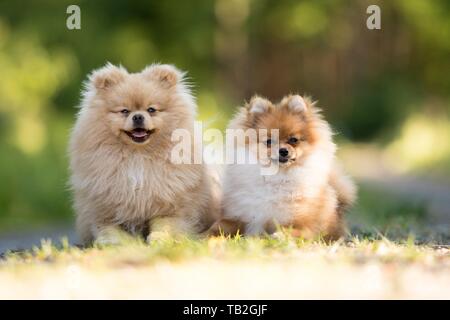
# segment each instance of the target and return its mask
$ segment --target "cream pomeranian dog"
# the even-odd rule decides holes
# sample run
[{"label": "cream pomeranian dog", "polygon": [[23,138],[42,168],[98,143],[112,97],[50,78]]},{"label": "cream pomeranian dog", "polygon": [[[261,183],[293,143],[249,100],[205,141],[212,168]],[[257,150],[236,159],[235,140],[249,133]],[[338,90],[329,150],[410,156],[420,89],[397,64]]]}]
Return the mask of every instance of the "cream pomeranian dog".
[{"label": "cream pomeranian dog", "polygon": [[122,67],[108,65],[93,72],[86,83],[80,110],[71,136],[70,151],[71,184],[74,194],[74,205],[77,217],[77,229],[83,243],[88,244],[96,240],[101,243],[114,243],[118,241],[116,236],[124,231],[137,235],[147,236],[149,240],[168,235],[201,233],[215,220],[214,211],[217,206],[213,193],[213,186],[205,167],[199,164],[172,164],[170,157],[173,145],[171,134],[176,129],[185,129],[192,133],[196,111],[196,103],[183,78],[184,74],[171,65],[154,64],[137,73],[129,73]]},{"label": "cream pomeranian dog", "polygon": [[[229,125],[230,129],[254,130],[266,129],[268,133],[266,141],[261,141],[259,137],[255,143],[266,149],[267,159],[279,167],[274,175],[261,175],[261,163],[253,164],[231,164],[225,168],[223,187],[223,211],[221,220],[210,229],[214,232],[234,233],[238,231],[246,235],[270,234],[276,231],[279,226],[292,230],[293,235],[309,239],[321,236],[329,240],[337,239],[345,233],[344,212],[353,203],[355,196],[355,187],[352,181],[340,171],[335,160],[336,147],[332,140],[332,133],[328,124],[322,117],[319,110],[310,100],[297,95],[286,96],[279,104],[274,104],[264,98],[255,97],[245,106],[240,109]],[[278,140],[270,134],[272,129],[278,129]],[[247,140],[243,144],[252,143]],[[277,149],[271,148],[276,144]]]}]

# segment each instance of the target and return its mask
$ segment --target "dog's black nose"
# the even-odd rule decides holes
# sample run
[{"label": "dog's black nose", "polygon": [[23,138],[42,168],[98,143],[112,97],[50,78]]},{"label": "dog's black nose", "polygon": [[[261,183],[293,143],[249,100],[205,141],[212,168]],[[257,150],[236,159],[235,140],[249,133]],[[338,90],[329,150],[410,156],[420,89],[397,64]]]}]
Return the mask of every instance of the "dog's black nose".
[{"label": "dog's black nose", "polygon": [[286,148],[280,148],[279,151],[279,155],[283,157],[284,157],[288,156],[289,152]]},{"label": "dog's black nose", "polygon": [[132,118],[134,125],[139,126],[143,124],[144,122],[144,116],[140,114],[135,114]]}]

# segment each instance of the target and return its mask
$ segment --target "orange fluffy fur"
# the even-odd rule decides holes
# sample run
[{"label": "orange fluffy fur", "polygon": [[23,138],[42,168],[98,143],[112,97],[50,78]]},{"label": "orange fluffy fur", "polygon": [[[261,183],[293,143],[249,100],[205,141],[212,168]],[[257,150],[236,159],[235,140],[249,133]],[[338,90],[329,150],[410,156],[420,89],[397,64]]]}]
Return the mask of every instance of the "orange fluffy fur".
[{"label": "orange fluffy fur", "polygon": [[[321,115],[319,110],[309,99],[296,95],[290,95],[277,104],[256,96],[245,107],[241,107],[230,123],[229,128],[238,129],[279,129],[279,148],[286,149],[289,154],[283,163],[278,157],[278,148],[276,156],[272,154],[271,148],[267,148],[270,161],[280,161],[278,174],[262,177],[256,165],[227,165],[223,187],[223,206],[222,219],[211,228],[211,232],[236,233],[239,229],[241,233],[252,235],[275,232],[278,226],[291,228],[293,235],[310,239],[320,236],[333,240],[343,236],[345,230],[344,213],[355,199],[355,185],[339,168],[335,160],[335,145],[332,140],[332,133],[328,124]],[[265,141],[257,141],[259,145],[264,145]]]}]

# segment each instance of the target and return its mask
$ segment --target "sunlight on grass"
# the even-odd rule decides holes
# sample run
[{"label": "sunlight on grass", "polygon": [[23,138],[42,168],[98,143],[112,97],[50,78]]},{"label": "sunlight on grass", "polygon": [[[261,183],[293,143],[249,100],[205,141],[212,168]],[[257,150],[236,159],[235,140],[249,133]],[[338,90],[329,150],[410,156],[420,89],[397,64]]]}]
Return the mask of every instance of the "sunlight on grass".
[{"label": "sunlight on grass", "polygon": [[375,239],[355,237],[329,244],[319,241],[305,241],[293,238],[284,233],[277,237],[248,238],[240,237],[217,237],[201,240],[183,239],[177,240],[169,239],[148,244],[136,238],[118,246],[96,246],[84,249],[69,246],[66,239],[57,247],[48,241],[30,251],[9,253],[0,262],[0,298],[56,298],[60,299],[99,298],[164,298],[199,299],[250,298],[254,299],[331,298],[412,298],[449,297],[450,271],[450,250],[444,246],[415,245],[413,237],[397,243],[380,236]]},{"label": "sunlight on grass", "polygon": [[156,241],[149,244],[138,238],[129,238],[114,246],[97,245],[87,248],[82,248],[69,245],[67,239],[63,238],[57,246],[49,240],[43,239],[40,246],[27,251],[7,252],[0,264],[0,268],[26,266],[30,263],[50,262],[54,264],[64,263],[77,261],[81,262],[88,258],[90,265],[115,265],[119,264],[150,265],[163,261],[181,262],[201,258],[209,258],[223,260],[255,259],[259,261],[265,260],[270,261],[274,258],[292,258],[305,253],[323,254],[332,253],[351,260],[356,258],[361,262],[361,258],[368,259],[376,258],[381,260],[395,258],[397,262],[404,261],[418,261],[429,253],[433,253],[431,245],[416,245],[413,235],[402,241],[392,241],[381,235],[369,237],[354,236],[345,240],[329,243],[320,240],[310,241],[291,237],[287,232],[283,232],[276,237],[263,237],[221,236],[198,240],[188,238],[180,239],[168,239]]}]

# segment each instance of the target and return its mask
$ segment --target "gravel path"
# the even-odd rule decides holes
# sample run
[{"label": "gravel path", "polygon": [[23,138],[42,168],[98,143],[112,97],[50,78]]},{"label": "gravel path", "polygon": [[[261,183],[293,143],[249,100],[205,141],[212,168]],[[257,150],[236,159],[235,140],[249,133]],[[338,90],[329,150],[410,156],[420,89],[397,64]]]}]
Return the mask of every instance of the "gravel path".
[{"label": "gravel path", "polygon": [[429,218],[429,223],[432,225],[446,225],[450,226],[450,185],[433,181],[430,181],[420,177],[404,176],[392,176],[390,177],[363,179],[362,181],[368,184],[372,185],[399,196],[410,198],[421,201],[425,204]]},{"label": "gravel path", "polygon": [[78,240],[76,235],[74,229],[69,226],[53,226],[55,227],[50,227],[38,229],[30,231],[24,231],[11,233],[1,234],[0,237],[0,254],[5,252],[8,250],[20,250],[27,249],[40,245],[42,239],[48,239],[52,240],[52,243],[56,244],[60,243],[61,238],[66,237],[68,238],[70,244],[76,244]]},{"label": "gravel path", "polygon": [[402,174],[394,171],[392,164],[387,161],[380,150],[370,145],[366,146],[362,145],[361,146],[345,147],[339,152],[339,157],[342,161],[346,170],[354,177],[360,181],[377,187],[390,193],[416,200],[423,201],[426,206],[429,217],[429,224],[442,227],[447,226],[450,228],[450,179],[446,176],[421,176],[410,174]]}]

